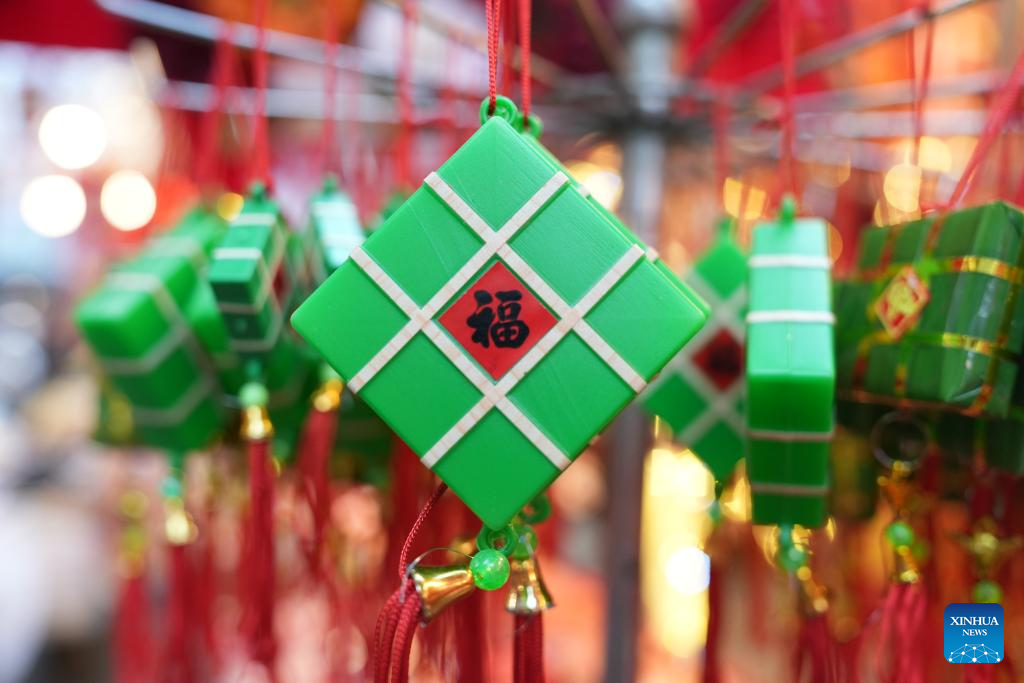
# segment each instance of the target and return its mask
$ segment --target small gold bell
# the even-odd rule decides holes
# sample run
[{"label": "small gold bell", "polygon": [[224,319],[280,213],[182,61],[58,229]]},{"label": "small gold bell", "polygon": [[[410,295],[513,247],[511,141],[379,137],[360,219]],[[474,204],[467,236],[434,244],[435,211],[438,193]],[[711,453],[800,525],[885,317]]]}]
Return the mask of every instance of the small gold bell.
[{"label": "small gold bell", "polygon": [[435,566],[416,566],[411,573],[415,588],[422,602],[421,616],[424,622],[429,622],[451,604],[471,594],[476,588],[472,574],[467,564]]},{"label": "small gold bell", "polygon": [[895,549],[894,556],[894,563],[893,578],[900,583],[907,584],[917,583],[920,578],[920,568],[919,564],[914,556],[912,549],[908,546],[901,546]]},{"label": "small gold bell", "polygon": [[332,412],[338,410],[340,406],[342,393],[344,385],[340,378],[332,377],[323,382],[313,395],[312,402],[315,409],[321,412]]},{"label": "small gold bell", "polygon": [[242,413],[241,426],[240,431],[242,438],[248,441],[262,441],[272,439],[274,432],[267,408],[262,405],[245,406]]},{"label": "small gold bell", "polygon": [[554,607],[554,603],[543,580],[537,560],[535,555],[531,554],[527,558],[519,559],[513,556],[510,560],[510,572],[509,587],[505,607],[508,612],[519,615],[530,615],[537,614]]}]

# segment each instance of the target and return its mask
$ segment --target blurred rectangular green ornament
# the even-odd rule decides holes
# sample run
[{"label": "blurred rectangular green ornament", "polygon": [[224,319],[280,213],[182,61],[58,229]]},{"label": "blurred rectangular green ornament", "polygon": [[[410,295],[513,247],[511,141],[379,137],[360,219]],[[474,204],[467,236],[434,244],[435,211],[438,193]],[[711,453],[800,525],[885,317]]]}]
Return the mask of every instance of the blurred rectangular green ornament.
[{"label": "blurred rectangular green ornament", "polygon": [[743,416],[743,343],[745,331],[742,319],[746,306],[747,258],[729,234],[731,221],[724,221],[711,247],[700,257],[684,280],[709,304],[711,312],[707,323],[688,345],[682,349],[644,394],[642,405],[650,414],[660,417],[670,428],[679,443],[691,449],[708,467],[717,481],[724,485],[730,478],[738,460],[744,456],[746,431]]},{"label": "blurred rectangular green ornament", "polygon": [[697,296],[672,284],[647,257],[645,248],[629,239],[587,200],[585,194],[515,129],[515,107],[502,98],[497,112],[350,256],[295,313],[292,324],[347,382],[490,528],[502,527],[549,485],[704,323],[705,311]]},{"label": "blurred rectangular green ornament", "polygon": [[76,323],[113,385],[130,400],[136,432],[142,442],[154,447],[175,450],[198,449],[209,444],[221,428],[222,416],[217,378],[212,370],[209,357],[195,333],[187,311],[199,285],[193,263],[185,256],[161,256],[148,252],[133,260],[115,267],[96,291],[80,303],[76,311]]},{"label": "blurred rectangular green ornament", "polygon": [[350,197],[339,188],[337,180],[329,176],[323,186],[314,196],[310,204],[309,226],[304,237],[307,241],[307,250],[312,266],[315,283],[321,282],[348,258],[353,248],[362,244],[366,236],[359,219],[356,208]]},{"label": "blurred rectangular green ornament", "polygon": [[1006,417],[1018,372],[1018,356],[1024,346],[1024,299],[1019,292],[1024,280],[1024,213],[1009,204],[996,203],[930,216],[904,224],[872,228],[863,234],[856,276],[844,285],[838,307],[837,359],[841,394],[854,400],[907,408],[955,411],[974,416]]},{"label": "blurred rectangular green ornament", "polygon": [[829,481],[829,445],[834,429],[834,393],[835,373],[829,254],[825,221],[818,219],[793,219],[792,205],[787,203],[778,222],[755,226],[749,268],[749,310],[747,314],[746,372],[748,449],[747,471],[752,494],[752,521],[756,524],[798,524],[809,527],[820,526],[825,520]]}]

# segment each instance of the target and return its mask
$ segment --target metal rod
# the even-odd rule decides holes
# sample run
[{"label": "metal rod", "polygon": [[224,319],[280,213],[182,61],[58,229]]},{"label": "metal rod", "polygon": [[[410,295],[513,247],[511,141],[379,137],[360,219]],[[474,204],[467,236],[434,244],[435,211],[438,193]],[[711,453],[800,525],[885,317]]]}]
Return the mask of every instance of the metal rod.
[{"label": "metal rod", "polygon": [[[940,7],[915,7],[861,30],[802,53],[796,60],[796,75],[800,77],[839,62],[867,47],[914,29],[925,21],[937,18],[989,0],[954,0]],[[780,66],[776,64],[751,74],[738,84],[737,89],[744,98],[756,96],[780,84],[782,77]]]}]

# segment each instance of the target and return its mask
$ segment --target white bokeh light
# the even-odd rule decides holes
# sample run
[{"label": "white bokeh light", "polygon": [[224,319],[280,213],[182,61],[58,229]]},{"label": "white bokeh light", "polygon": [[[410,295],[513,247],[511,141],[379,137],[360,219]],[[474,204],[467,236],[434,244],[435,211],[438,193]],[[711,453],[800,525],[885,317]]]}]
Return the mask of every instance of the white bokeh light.
[{"label": "white bokeh light", "polygon": [[676,591],[685,595],[693,595],[706,590],[710,582],[710,559],[708,555],[697,547],[690,546],[677,549],[670,554],[665,564],[665,571],[668,584]]},{"label": "white bokeh light", "polygon": [[66,104],[54,107],[45,113],[41,121],[38,134],[40,145],[49,160],[60,168],[72,170],[85,168],[93,164],[102,156],[107,144],[107,134],[103,120],[99,114],[90,108],[76,104]]},{"label": "white bokeh light", "polygon": [[21,196],[20,207],[21,216],[30,229],[41,235],[48,237],[59,237],[71,234],[81,225],[86,213],[86,198],[82,187],[72,178],[60,175],[48,175],[35,178],[26,186]]},{"label": "white bokeh light", "polygon": [[138,229],[148,224],[153,217],[156,209],[156,196],[153,186],[143,174],[134,170],[122,170],[114,173],[103,184],[100,197],[100,208],[105,219],[114,227],[123,231],[130,231]]}]

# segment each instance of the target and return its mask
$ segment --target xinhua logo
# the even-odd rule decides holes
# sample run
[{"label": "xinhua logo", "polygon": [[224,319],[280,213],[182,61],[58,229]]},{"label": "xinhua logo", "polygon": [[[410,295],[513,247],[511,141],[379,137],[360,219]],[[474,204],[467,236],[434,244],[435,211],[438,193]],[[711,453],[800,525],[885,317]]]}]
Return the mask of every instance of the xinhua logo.
[{"label": "xinhua logo", "polygon": [[944,654],[946,661],[954,663],[994,663],[1002,661],[1004,654],[1004,611],[1001,605],[989,603],[952,603],[946,607],[944,615]]}]

